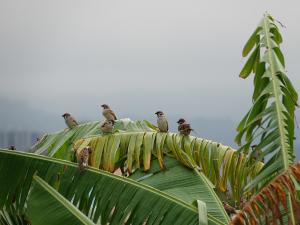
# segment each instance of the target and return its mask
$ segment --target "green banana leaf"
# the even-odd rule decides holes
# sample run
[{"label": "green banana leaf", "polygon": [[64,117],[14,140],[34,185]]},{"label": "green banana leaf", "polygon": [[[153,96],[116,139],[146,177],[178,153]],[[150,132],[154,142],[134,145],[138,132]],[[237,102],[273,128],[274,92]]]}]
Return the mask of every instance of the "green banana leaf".
[{"label": "green banana leaf", "polygon": [[78,140],[74,145],[74,151],[78,156],[82,149],[87,146],[91,147],[93,151],[89,160],[89,164],[93,167],[112,172],[119,168],[120,160],[126,160],[126,166],[130,173],[138,168],[142,168],[146,171],[151,170],[151,158],[157,158],[161,169],[165,168],[164,156],[169,155],[174,157],[185,166],[192,169],[195,167],[191,163],[191,161],[201,169],[204,174],[216,187],[218,191],[231,195],[235,201],[239,202],[243,194],[243,187],[251,180],[252,180],[262,167],[263,163],[257,162],[252,169],[248,165],[248,158],[243,154],[227,146],[212,141],[194,137],[192,136],[184,137],[178,134],[170,133],[163,133],[152,131],[144,132],[138,131],[136,132],[119,132],[108,135],[96,135]]},{"label": "green banana leaf", "polygon": [[43,224],[48,225],[60,224],[69,225],[94,225],[94,223],[86,216],[74,206],[71,202],[66,199],[53,188],[49,184],[39,177],[35,175],[33,177],[33,181],[32,188],[29,195],[27,213],[29,219],[30,217],[30,223],[33,225],[39,225]]},{"label": "green banana leaf", "polygon": [[[51,186],[95,223],[104,224],[108,222],[112,225],[115,224],[140,224],[147,221],[147,224],[198,224],[198,210],[196,206],[177,197],[166,193],[148,185],[103,171],[90,168],[80,172],[75,164],[67,161],[34,154],[5,150],[0,150],[0,208],[2,211],[12,205],[16,206],[16,212],[21,215],[26,214],[27,208],[31,203],[27,202],[28,194],[32,187],[32,180],[35,173]],[[209,224],[227,224],[225,220],[221,222],[213,216],[208,216]]]},{"label": "green banana leaf", "polygon": [[15,207],[15,204],[12,204],[8,207],[3,207],[0,211],[0,224],[3,225],[30,225],[30,221],[28,220],[24,214],[22,214],[18,213]]},{"label": "green banana leaf", "polygon": [[[238,144],[242,144],[243,138],[245,143],[241,148],[244,153],[248,153],[250,145],[257,144],[256,150],[262,151],[258,160],[267,159],[267,162],[256,178],[246,186],[248,190],[258,187],[262,188],[280,172],[287,169],[294,161],[295,157],[294,150],[294,128],[295,124],[294,120],[295,116],[294,111],[297,106],[298,95],[286,74],[284,57],[280,49],[280,45],[283,41],[275,21],[269,14],[265,14],[263,19],[245,46],[243,53],[244,57],[254,48],[253,52],[257,51],[263,54],[256,54],[254,61],[250,56],[245,66],[242,70],[240,76],[246,78],[252,71],[254,74],[254,84],[253,105],[249,111],[242,120],[237,128],[238,132],[235,140]],[[247,63],[252,60],[254,63]]]},{"label": "green banana leaf", "polygon": [[[263,164],[259,162],[255,164],[254,169],[250,169],[247,165],[248,159],[234,149],[216,142],[191,136],[187,137],[172,133],[158,133],[156,127],[147,121],[132,121],[128,119],[122,119],[116,121],[115,129],[113,135],[102,135],[99,126],[99,122],[92,122],[80,125],[73,129],[69,129],[53,134],[45,135],[38,144],[32,147],[31,151],[37,154],[41,154],[64,159],[72,161],[76,161],[76,156],[85,146],[89,145],[93,150],[89,164],[94,167],[113,172],[121,166],[125,161],[127,167],[130,172],[137,168],[143,167],[146,171],[151,168],[151,160],[153,157],[157,158],[161,168],[164,169],[164,158],[165,154],[173,156],[186,166],[191,167],[190,163],[188,158],[192,158],[195,163],[200,167],[205,175],[216,187],[218,191],[223,192],[232,197],[233,201],[239,202],[243,195],[243,188],[261,169]],[[235,168],[239,168],[237,174]]]},{"label": "green banana leaf", "polygon": [[[102,134],[100,127],[100,121],[94,121],[96,122],[91,122],[79,124],[77,127],[71,129],[67,128],[58,132],[51,134],[47,134],[42,137],[29,151],[38,154],[40,154],[62,159],[73,160],[72,147],[73,143],[77,140],[89,136]],[[153,126],[147,121],[140,121],[134,122],[129,119],[124,119],[120,120],[116,120],[115,125],[115,131],[119,132],[141,131],[151,131],[155,130],[155,126]]]},{"label": "green banana leaf", "polygon": [[221,203],[219,198],[211,193],[211,187],[207,184],[203,178],[199,176],[196,172],[185,167],[176,160],[170,157],[165,157],[165,169],[161,170],[157,159],[151,161],[151,169],[146,172],[142,170],[137,170],[130,178],[148,185],[153,187],[170,195],[175,196],[185,202],[189,204],[197,205],[195,200],[200,200],[206,204],[206,209],[208,213],[208,218],[212,216],[220,221],[224,221],[229,222],[229,219]]},{"label": "green banana leaf", "polygon": [[[279,46],[282,42],[282,38],[276,22],[270,14],[266,13],[255,31],[245,45],[242,56],[246,56],[253,50],[239,76],[246,79],[253,71],[254,75],[254,80],[253,105],[239,124],[237,129],[238,133],[235,140],[238,144],[243,146],[239,149],[250,156],[259,153],[257,160],[267,159],[266,163],[255,178],[249,182],[245,189],[250,192],[255,192],[259,191],[267,185],[280,173],[287,170],[294,161],[295,157],[294,148],[295,107],[297,107],[298,95],[287,75],[285,64],[284,56]],[[292,203],[293,196],[291,192],[287,192],[288,203],[289,207],[289,216],[291,224],[295,224],[294,207]],[[253,148],[249,154],[250,146],[254,144],[257,145]]]}]

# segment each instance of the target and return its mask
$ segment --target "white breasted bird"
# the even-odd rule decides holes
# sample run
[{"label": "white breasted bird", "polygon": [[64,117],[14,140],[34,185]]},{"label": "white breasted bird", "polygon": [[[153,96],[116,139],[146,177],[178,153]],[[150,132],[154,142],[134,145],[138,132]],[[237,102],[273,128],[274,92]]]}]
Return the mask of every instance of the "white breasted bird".
[{"label": "white breasted bird", "polygon": [[169,128],[168,126],[168,122],[166,117],[165,115],[162,111],[158,111],[155,113],[157,116],[157,125],[159,129],[160,132],[168,132]]},{"label": "white breasted bird", "polygon": [[111,108],[106,104],[104,104],[100,106],[104,109],[103,110],[102,112],[103,116],[107,119],[105,120],[117,120],[117,118],[115,114]]},{"label": "white breasted bird", "polygon": [[62,116],[65,120],[65,122],[69,129],[70,127],[70,129],[76,127],[78,124],[76,120],[68,113],[64,113]]},{"label": "white breasted bird", "polygon": [[100,128],[101,130],[104,134],[111,133],[112,133],[114,126],[114,120],[107,120],[105,121],[100,124]]},{"label": "white breasted bird", "polygon": [[186,136],[190,135],[191,131],[193,131],[193,130],[190,125],[191,124],[189,124],[184,120],[186,119],[182,119],[182,118],[177,121],[178,125],[178,130],[181,135]]},{"label": "white breasted bird", "polygon": [[87,146],[83,148],[78,155],[77,159],[78,163],[79,170],[81,170],[82,171],[87,165],[88,167],[88,162],[90,154],[92,153],[92,149],[88,146]]}]

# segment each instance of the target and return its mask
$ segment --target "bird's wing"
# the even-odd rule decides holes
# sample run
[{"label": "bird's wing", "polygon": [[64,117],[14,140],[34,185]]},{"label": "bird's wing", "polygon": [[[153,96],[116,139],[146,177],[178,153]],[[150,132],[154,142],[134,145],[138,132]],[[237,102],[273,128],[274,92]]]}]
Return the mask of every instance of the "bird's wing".
[{"label": "bird's wing", "polygon": [[107,122],[106,121],[102,123],[101,126],[103,129],[107,124]]},{"label": "bird's wing", "polygon": [[182,124],[181,126],[181,130],[185,130],[190,129],[190,124]]},{"label": "bird's wing", "polygon": [[71,116],[71,121],[75,123],[77,125],[78,125],[77,121],[72,117]]},{"label": "bird's wing", "polygon": [[231,213],[235,213],[236,211],[236,209],[228,204],[225,204],[224,209],[225,207],[226,212]]},{"label": "bird's wing", "polygon": [[169,130],[168,121],[166,119],[167,131]]},{"label": "bird's wing", "polygon": [[191,128],[190,124],[184,123],[186,124],[183,124],[180,126],[178,128],[179,131],[195,131]]},{"label": "bird's wing", "polygon": [[190,125],[191,124],[187,124],[187,125],[186,129],[191,130],[193,130]]},{"label": "bird's wing", "polygon": [[114,120],[117,120],[117,118],[114,112],[112,111],[114,110],[109,109],[109,113],[114,117]]},{"label": "bird's wing", "polygon": [[178,127],[178,131],[181,131],[182,129],[182,124],[179,124]]}]

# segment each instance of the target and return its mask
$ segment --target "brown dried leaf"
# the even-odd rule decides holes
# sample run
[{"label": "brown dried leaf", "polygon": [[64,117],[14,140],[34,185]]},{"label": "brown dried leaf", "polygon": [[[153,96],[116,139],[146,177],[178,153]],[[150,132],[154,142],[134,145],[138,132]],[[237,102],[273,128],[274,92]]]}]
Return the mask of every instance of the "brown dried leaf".
[{"label": "brown dried leaf", "polygon": [[[290,193],[292,205],[294,210],[295,219],[297,224],[300,223],[300,205],[296,199],[296,192],[294,184],[290,176],[293,175],[295,176],[298,182],[300,182],[300,161],[298,163],[292,166],[286,171],[280,174],[274,179],[255,196],[252,197],[250,201],[246,203],[241,211],[235,216],[230,224],[231,225],[249,224],[253,225],[262,224],[262,219],[264,224],[270,224],[277,225],[279,221],[283,225],[283,216],[289,215],[288,200],[286,196],[286,192]],[[280,205],[282,204],[284,208],[284,214],[280,209]],[[292,223],[291,218],[288,218],[288,223],[291,224]],[[272,221],[268,221],[271,217]]]}]

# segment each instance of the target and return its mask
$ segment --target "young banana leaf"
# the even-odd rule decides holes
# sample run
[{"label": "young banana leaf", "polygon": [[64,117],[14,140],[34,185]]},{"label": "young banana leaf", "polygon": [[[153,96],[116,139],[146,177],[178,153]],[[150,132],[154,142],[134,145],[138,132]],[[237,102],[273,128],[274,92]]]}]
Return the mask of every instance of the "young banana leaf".
[{"label": "young banana leaf", "polygon": [[[280,173],[286,170],[293,163],[295,158],[294,149],[294,129],[295,109],[297,106],[298,95],[287,75],[285,67],[285,60],[280,48],[282,41],[281,35],[274,19],[269,14],[265,14],[263,19],[244,47],[243,56],[245,56],[253,50],[239,76],[243,78],[247,78],[252,71],[255,75],[254,82],[253,105],[249,111],[240,123],[237,129],[238,133],[235,140],[238,144],[242,144],[243,138],[245,143],[240,149],[247,154],[251,145],[254,147],[250,155],[254,152],[260,152],[258,160],[266,159],[267,162],[257,176],[245,187],[247,191],[259,190],[264,187],[275,177]],[[293,199],[293,193],[286,189],[290,216],[293,225],[295,221]]]},{"label": "young banana leaf", "polygon": [[264,158],[268,161],[260,172],[260,176],[250,182],[247,188],[251,189],[258,186],[263,187],[276,175],[289,167],[293,163],[295,158],[293,140],[294,142],[294,111],[297,106],[298,95],[288,77],[285,68],[284,57],[280,49],[280,43],[283,41],[275,21],[269,14],[265,14],[263,19],[244,47],[243,56],[245,56],[254,48],[250,57],[241,72],[240,77],[245,78],[252,72],[254,72],[254,82],[253,105],[249,111],[240,123],[237,129],[238,133],[236,137],[236,143],[241,144],[244,137],[245,143],[241,148],[244,153],[248,153],[249,147],[253,144],[258,144],[255,148],[261,151],[260,160]]}]

